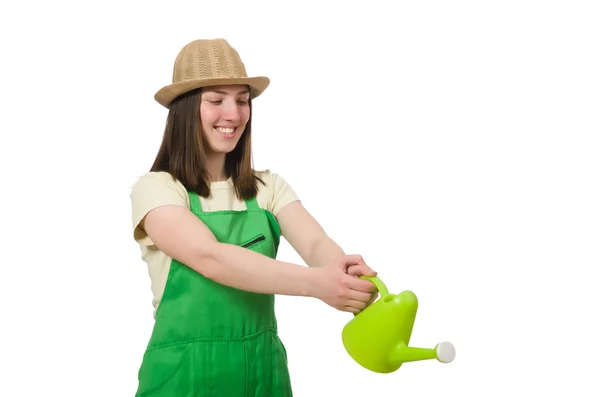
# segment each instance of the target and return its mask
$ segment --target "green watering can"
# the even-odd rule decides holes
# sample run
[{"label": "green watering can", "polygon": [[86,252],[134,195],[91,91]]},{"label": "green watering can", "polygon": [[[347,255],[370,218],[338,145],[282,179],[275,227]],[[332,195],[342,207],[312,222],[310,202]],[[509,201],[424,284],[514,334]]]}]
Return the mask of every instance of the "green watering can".
[{"label": "green watering can", "polygon": [[374,283],[380,294],[380,298],[358,314],[344,326],[342,333],[343,345],[350,356],[363,367],[371,371],[379,373],[390,373],[399,369],[403,363],[431,359],[435,359],[443,363],[449,363],[455,359],[455,347],[449,342],[438,343],[435,348],[428,348],[410,347],[409,343],[418,307],[418,301],[416,295],[408,290],[396,295],[389,293],[385,285],[378,277],[362,276],[361,278],[366,279]]}]

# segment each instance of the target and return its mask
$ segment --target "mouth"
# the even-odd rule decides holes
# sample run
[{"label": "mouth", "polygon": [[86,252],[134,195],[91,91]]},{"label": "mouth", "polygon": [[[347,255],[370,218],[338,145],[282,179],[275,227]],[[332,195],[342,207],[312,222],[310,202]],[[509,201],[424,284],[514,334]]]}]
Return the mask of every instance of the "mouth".
[{"label": "mouth", "polygon": [[234,136],[237,131],[238,127],[214,127],[214,130],[221,135],[227,138],[230,138]]}]

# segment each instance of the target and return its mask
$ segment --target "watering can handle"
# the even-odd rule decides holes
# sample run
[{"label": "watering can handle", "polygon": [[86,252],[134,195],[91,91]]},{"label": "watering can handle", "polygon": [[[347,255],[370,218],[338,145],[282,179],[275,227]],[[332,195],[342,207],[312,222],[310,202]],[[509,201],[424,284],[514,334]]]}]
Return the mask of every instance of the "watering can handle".
[{"label": "watering can handle", "polygon": [[[379,292],[381,298],[385,297],[385,296],[389,295],[388,289],[387,288],[383,282],[376,276],[361,276],[360,278],[370,281],[376,286]],[[356,317],[358,315],[355,313],[352,314]]]},{"label": "watering can handle", "polygon": [[376,286],[379,292],[381,297],[384,297],[389,294],[388,290],[384,283],[376,276],[361,276],[360,278],[370,281]]}]

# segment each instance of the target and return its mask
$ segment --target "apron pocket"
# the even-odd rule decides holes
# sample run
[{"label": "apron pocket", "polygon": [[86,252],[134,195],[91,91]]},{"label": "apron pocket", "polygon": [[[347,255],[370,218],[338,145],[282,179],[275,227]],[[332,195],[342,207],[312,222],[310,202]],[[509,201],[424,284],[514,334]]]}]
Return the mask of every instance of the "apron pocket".
[{"label": "apron pocket", "polygon": [[207,373],[206,394],[199,394],[203,396],[220,397],[272,397],[268,394],[248,394],[248,372],[249,368],[248,359],[248,352],[246,346],[246,342],[230,341],[224,341],[210,343],[206,345],[206,351]]},{"label": "apron pocket", "polygon": [[266,237],[262,234],[256,236],[250,240],[240,245],[244,248],[249,248],[254,246],[260,243],[261,242],[266,240]]},{"label": "apron pocket", "polygon": [[272,392],[274,396],[288,397],[292,397],[293,395],[291,384],[291,380],[289,372],[286,348],[281,340],[276,336],[274,336],[274,350],[273,352],[274,356],[273,363]]},{"label": "apron pocket", "polygon": [[183,386],[189,386],[189,371],[181,370],[188,363],[192,347],[191,343],[186,344],[178,344],[173,346],[150,349],[146,351],[143,358],[142,364],[138,373],[138,379],[139,383],[136,397],[160,396],[164,394],[157,394],[160,390],[168,394],[174,391],[180,392],[179,396],[186,396],[186,389],[178,390]]}]

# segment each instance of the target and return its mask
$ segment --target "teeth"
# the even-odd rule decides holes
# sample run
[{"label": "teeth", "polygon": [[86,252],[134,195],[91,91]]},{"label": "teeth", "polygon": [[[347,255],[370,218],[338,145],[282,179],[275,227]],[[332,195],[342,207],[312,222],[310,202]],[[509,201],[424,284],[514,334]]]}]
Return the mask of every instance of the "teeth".
[{"label": "teeth", "polygon": [[233,134],[235,130],[235,128],[229,128],[221,127],[217,127],[216,130],[221,133],[226,134]]}]

